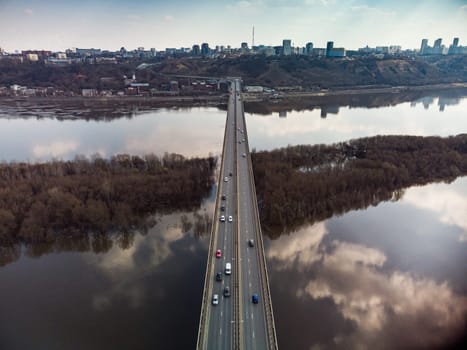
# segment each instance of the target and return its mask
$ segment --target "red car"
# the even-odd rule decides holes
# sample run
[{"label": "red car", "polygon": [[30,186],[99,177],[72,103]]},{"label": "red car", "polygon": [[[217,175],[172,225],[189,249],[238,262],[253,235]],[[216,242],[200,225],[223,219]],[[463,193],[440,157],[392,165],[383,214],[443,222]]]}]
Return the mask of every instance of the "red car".
[{"label": "red car", "polygon": [[220,249],[219,248],[216,252],[216,258],[220,258],[222,255],[222,254]]}]

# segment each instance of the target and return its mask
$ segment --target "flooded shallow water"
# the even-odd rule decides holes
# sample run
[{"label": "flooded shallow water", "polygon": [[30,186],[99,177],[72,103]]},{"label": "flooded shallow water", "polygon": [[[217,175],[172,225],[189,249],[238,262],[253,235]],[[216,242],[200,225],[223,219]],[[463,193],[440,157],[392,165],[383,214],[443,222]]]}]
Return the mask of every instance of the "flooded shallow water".
[{"label": "flooded shallow water", "polygon": [[[462,177],[449,184],[441,183],[407,189],[402,199],[396,202],[385,202],[365,210],[354,211],[286,233],[274,241],[265,240],[272,297],[280,349],[432,349],[453,347],[464,342],[467,316],[467,177]],[[82,246],[58,247],[16,247],[14,251],[0,254],[4,267],[0,262],[0,349],[192,349],[196,339],[207,251],[208,225],[203,215],[212,217],[215,189],[195,213],[175,213],[159,216],[157,224],[144,235],[138,233],[125,245],[113,238],[111,245],[94,251]],[[189,156],[204,156],[221,153],[225,112],[214,108],[195,108],[177,111],[166,109],[144,112],[129,119],[99,121],[42,119],[0,118],[0,160],[41,161],[54,158],[72,159],[76,154],[90,155],[97,152],[107,157],[117,153],[137,154],[174,152]],[[393,106],[369,109],[340,107],[337,115],[329,112],[324,119],[320,110],[287,113],[286,117],[257,115],[247,115],[250,146],[259,149],[270,149],[295,144],[333,143],[359,137],[381,134],[434,135],[446,136],[467,132],[467,99],[461,99],[445,105],[441,112],[438,98]]]},{"label": "flooded shallow water", "polygon": [[405,349],[448,348],[462,343],[466,325],[467,303],[467,177],[463,177],[450,184],[434,184],[408,189],[400,201],[383,203],[365,210],[355,211],[301,228],[269,243],[267,253],[272,295],[280,349],[307,349],[313,347],[327,349]]}]

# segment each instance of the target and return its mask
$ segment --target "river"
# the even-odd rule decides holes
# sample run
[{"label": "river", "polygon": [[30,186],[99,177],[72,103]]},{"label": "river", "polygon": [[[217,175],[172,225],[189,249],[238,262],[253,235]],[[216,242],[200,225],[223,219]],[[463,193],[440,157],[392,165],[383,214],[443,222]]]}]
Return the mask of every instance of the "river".
[{"label": "river", "polygon": [[[276,240],[264,238],[279,345],[281,349],[433,349],[460,346],[465,339],[467,313],[467,176],[450,183],[437,183],[407,189],[400,200],[350,212],[286,232]],[[81,241],[64,241],[59,244],[18,246],[0,249],[0,349],[192,349],[196,340],[208,242],[207,217],[212,216],[215,196],[215,188],[196,211],[156,215],[156,224],[146,232],[135,232],[124,239],[115,235],[105,247]],[[108,157],[117,153],[146,154],[180,153],[186,156],[220,155],[226,112],[216,108],[160,109],[140,112],[107,120],[73,118],[61,113],[59,118],[52,113],[40,118],[32,112],[27,115],[0,107],[0,160],[40,162],[55,159],[72,159],[77,155],[91,156],[96,153]],[[250,147],[265,150],[297,144],[333,143],[360,137],[386,134],[447,136],[467,132],[467,99],[434,96],[379,108],[328,106],[312,110],[292,111],[264,115],[247,113]]]}]

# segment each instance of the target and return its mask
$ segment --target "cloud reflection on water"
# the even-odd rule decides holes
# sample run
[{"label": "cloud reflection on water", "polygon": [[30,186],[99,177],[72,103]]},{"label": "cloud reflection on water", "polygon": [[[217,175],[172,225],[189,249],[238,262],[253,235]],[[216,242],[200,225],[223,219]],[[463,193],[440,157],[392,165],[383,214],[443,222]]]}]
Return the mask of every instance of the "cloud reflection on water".
[{"label": "cloud reflection on water", "polygon": [[413,188],[404,195],[403,200],[413,206],[432,211],[437,215],[442,223],[458,226],[462,229],[462,233],[459,238],[460,241],[467,242],[467,196],[452,188],[448,185],[438,184],[438,185],[427,187],[419,187]]},{"label": "cloud reflection on water", "polygon": [[[332,337],[325,338],[308,335],[309,347],[320,349],[383,349],[443,347],[459,337],[465,329],[467,310],[467,295],[454,292],[450,279],[438,280],[428,273],[424,275],[414,271],[402,271],[397,268],[397,262],[387,260],[389,255],[380,249],[365,245],[364,238],[359,242],[346,242],[343,233],[337,237],[326,221],[307,226],[271,242],[267,251],[272,280],[277,276],[298,274],[301,278],[294,280],[296,289],[290,295],[303,310],[311,309],[310,303],[327,305],[331,302],[343,318],[356,324],[352,330],[339,331],[334,328]],[[442,223],[465,227],[466,197],[448,189],[447,185],[436,184],[408,189],[404,198],[405,202],[418,208],[433,210]],[[409,248],[409,254],[419,254],[416,245]],[[309,324],[310,333],[317,328],[317,324]],[[320,316],[315,314],[313,321],[318,322]],[[406,232],[405,235],[417,235],[417,232]],[[422,241],[432,237],[417,237]],[[398,249],[397,244],[387,249]],[[302,343],[307,341],[304,333]],[[454,239],[451,235],[445,239]],[[299,319],[304,316],[294,315]],[[372,215],[367,212],[361,215]]]},{"label": "cloud reflection on water", "polygon": [[[196,220],[191,213],[176,213],[158,217],[158,222],[146,235],[136,234],[133,242],[128,249],[121,249],[115,245],[108,253],[99,255],[86,255],[87,263],[97,267],[111,283],[111,288],[93,296],[92,305],[97,312],[113,306],[114,301],[122,299],[126,300],[131,308],[138,308],[145,305],[145,299],[149,292],[159,298],[167,297],[165,288],[161,285],[151,286],[146,282],[147,277],[157,273],[161,265],[180,254],[174,251],[173,244],[182,241],[188,233],[184,232],[180,217],[185,216],[191,223]],[[198,255],[199,246],[194,247],[193,243],[182,249]],[[148,290],[149,286],[153,289]]]}]

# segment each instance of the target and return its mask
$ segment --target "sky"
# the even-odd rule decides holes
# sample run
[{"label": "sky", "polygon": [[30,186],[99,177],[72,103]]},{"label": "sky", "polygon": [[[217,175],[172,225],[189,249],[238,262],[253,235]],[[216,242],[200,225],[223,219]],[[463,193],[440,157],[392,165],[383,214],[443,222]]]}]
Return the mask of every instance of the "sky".
[{"label": "sky", "polygon": [[241,42],[252,43],[252,27],[255,27],[255,45],[281,45],[283,39],[291,39],[295,46],[304,46],[308,42],[313,42],[315,47],[325,47],[327,41],[334,41],[336,47],[351,49],[367,46],[400,45],[404,48],[419,48],[421,39],[428,38],[431,45],[436,38],[443,38],[444,45],[449,45],[455,37],[459,37],[461,45],[467,45],[467,0],[263,0],[154,0],[150,1],[136,0],[0,0],[0,47],[9,52],[28,49],[44,49],[58,51],[73,47],[117,50],[121,47],[132,49],[139,47],[162,49],[169,47],[186,47],[207,42],[213,47],[220,45],[239,47]]}]

